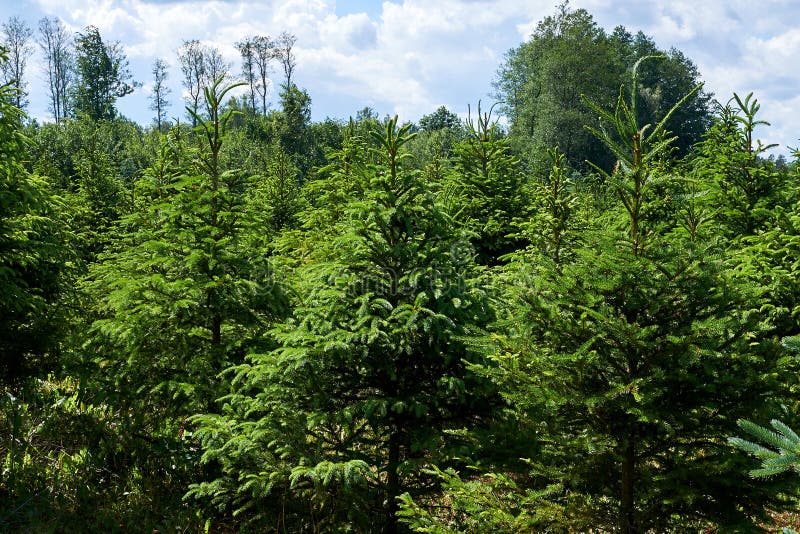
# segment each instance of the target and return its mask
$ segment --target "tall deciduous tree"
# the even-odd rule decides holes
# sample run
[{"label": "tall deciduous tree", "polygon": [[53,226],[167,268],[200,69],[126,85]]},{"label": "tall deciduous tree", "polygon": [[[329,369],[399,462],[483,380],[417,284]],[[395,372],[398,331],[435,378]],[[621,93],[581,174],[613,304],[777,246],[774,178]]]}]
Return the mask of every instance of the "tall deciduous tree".
[{"label": "tall deciduous tree", "polygon": [[423,116],[419,121],[419,126],[422,131],[428,131],[428,132],[445,129],[458,129],[462,127],[462,121],[457,115],[444,106],[440,106],[436,111],[428,115]]},{"label": "tall deciduous tree", "polygon": [[26,22],[18,17],[12,17],[2,24],[3,40],[3,45],[7,50],[9,60],[2,63],[3,83],[16,85],[19,89],[13,100],[13,104],[20,109],[24,109],[27,103],[26,93],[27,81],[25,77],[27,62],[33,52],[33,32]]},{"label": "tall deciduous tree", "polygon": [[256,95],[260,101],[260,107],[263,115],[267,114],[267,97],[269,93],[270,81],[269,76],[272,62],[277,58],[275,44],[271,38],[267,36],[260,35],[247,38],[236,45],[242,57],[242,67],[244,79],[249,86],[249,96],[251,109],[257,110]]},{"label": "tall deciduous tree", "polygon": [[195,117],[198,112],[198,108],[203,92],[203,81],[206,75],[205,70],[203,47],[199,40],[194,39],[192,40],[184,41],[178,52],[178,58],[183,76],[182,84],[188,93],[186,99],[189,105],[189,111],[192,118],[192,125],[196,127],[196,121]]},{"label": "tall deciduous tree", "polygon": [[[505,102],[505,110],[511,122],[510,134],[516,148],[540,170],[547,166],[546,150],[557,145],[573,168],[589,171],[588,160],[609,172],[615,161],[598,140],[582,127],[595,119],[593,112],[581,101],[581,94],[592,94],[594,99],[606,108],[613,107],[620,84],[629,82],[628,73],[638,59],[658,52],[653,41],[642,34],[633,37],[623,28],[617,28],[612,35],[607,34],[584,8],[572,10],[566,2],[559,6],[556,13],[539,22],[529,40],[509,52],[498,73],[496,87],[499,99]],[[637,111],[643,123],[657,123],[682,96],[699,82],[696,67],[678,51],[666,52],[667,60],[642,67],[639,89],[641,102]],[[699,139],[708,123],[708,95],[696,92],[685,109],[671,115],[667,128],[679,137],[676,146],[684,153]]]},{"label": "tall deciduous tree", "polygon": [[69,103],[70,88],[74,77],[73,66],[73,55],[72,38],[61,20],[57,18],[50,18],[44,17],[39,22],[39,33],[37,41],[45,60],[45,70],[48,84],[49,100],[49,107],[57,124],[68,115],[70,110]]},{"label": "tall deciduous tree", "polygon": [[251,111],[255,111],[256,107],[256,85],[257,81],[255,51],[252,38],[248,38],[243,41],[237,42],[235,46],[240,53],[242,65],[242,77],[248,88],[248,107]]},{"label": "tall deciduous tree", "polygon": [[271,84],[269,76],[272,63],[276,58],[275,42],[267,36],[257,36],[252,39],[252,44],[254,52],[253,58],[257,69],[257,81],[256,90],[261,99],[261,108],[263,116],[267,114],[267,98]]},{"label": "tall deciduous tree", "polygon": [[289,88],[292,84],[292,77],[296,64],[296,60],[293,49],[297,39],[295,35],[284,32],[273,43],[274,55],[282,65],[285,78],[285,85]]},{"label": "tall deciduous tree", "polygon": [[183,77],[183,84],[187,91],[188,95],[186,99],[189,103],[189,113],[193,126],[197,126],[197,115],[201,101],[206,102],[206,112],[210,113],[208,102],[203,99],[204,91],[221,78],[227,78],[230,73],[231,64],[226,61],[218,48],[204,44],[195,39],[184,42],[178,53],[178,57]]},{"label": "tall deciduous tree", "polygon": [[159,58],[154,63],[152,68],[153,84],[150,97],[151,101],[150,109],[156,113],[155,119],[157,127],[160,131],[165,123],[166,111],[169,105],[168,96],[172,91],[166,83],[168,76],[167,65],[165,61]]},{"label": "tall deciduous tree", "polygon": [[[203,83],[203,89],[210,88],[220,79],[227,80],[230,75],[231,63],[225,60],[218,47],[206,45],[203,49],[204,78]],[[209,103],[206,99],[207,111],[211,112],[208,107]]]},{"label": "tall deciduous tree", "polygon": [[571,10],[565,2],[560,5],[555,15],[548,16],[538,23],[529,40],[509,52],[498,73],[496,88],[510,121],[510,135],[520,153],[543,169],[546,162],[544,155],[547,149],[557,145],[574,167],[586,168],[585,159],[596,162],[609,169],[612,163],[600,143],[582,127],[592,119],[592,115],[581,100],[581,94],[589,93],[604,106],[611,106],[617,93],[625,67],[609,42],[603,30],[585,9]]},{"label": "tall deciduous tree", "polygon": [[127,59],[119,42],[108,44],[104,43],[98,29],[92,26],[85,28],[85,33],[78,34],[75,41],[77,76],[74,99],[74,113],[83,113],[92,119],[113,119],[117,116],[116,103],[117,99],[132,93],[136,84],[132,79]]}]

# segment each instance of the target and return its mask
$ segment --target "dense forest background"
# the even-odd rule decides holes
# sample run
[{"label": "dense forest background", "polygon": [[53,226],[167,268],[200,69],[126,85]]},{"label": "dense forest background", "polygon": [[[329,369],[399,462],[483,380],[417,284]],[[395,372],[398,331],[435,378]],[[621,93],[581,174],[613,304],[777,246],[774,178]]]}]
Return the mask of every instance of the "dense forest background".
[{"label": "dense forest background", "polygon": [[[410,124],[365,108],[348,120],[311,121],[311,96],[295,84],[294,36],[252,36],[237,43],[242,62],[235,71],[213,47],[188,39],[178,52],[187,114],[178,120],[169,113],[166,61],[153,61],[152,125],[143,127],[119,115],[115,104],[135,87],[121,44],[105,42],[96,27],[71,36],[58,19],[43,19],[35,32],[17,17],[5,22],[0,119],[0,532],[63,532],[756,532],[797,525],[800,455],[798,404],[800,337],[800,152],[776,159],[758,137],[766,125],[754,95],[709,95],[691,59],[622,27],[606,33],[586,11],[563,4],[498,66],[493,103],[476,103],[465,121],[443,107]],[[26,117],[27,60],[36,48],[45,56],[52,121],[41,124]],[[268,86],[280,84],[278,106],[267,106]]]}]

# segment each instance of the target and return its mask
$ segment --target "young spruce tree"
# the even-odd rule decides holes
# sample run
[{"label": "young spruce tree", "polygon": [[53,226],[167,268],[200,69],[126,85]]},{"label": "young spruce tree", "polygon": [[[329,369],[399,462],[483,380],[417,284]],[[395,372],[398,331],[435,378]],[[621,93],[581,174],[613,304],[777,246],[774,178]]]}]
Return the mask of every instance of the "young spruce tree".
[{"label": "young spruce tree", "polygon": [[454,146],[455,164],[449,175],[450,182],[458,187],[462,212],[460,217],[467,220],[466,226],[474,235],[474,244],[479,262],[492,265],[500,262],[500,257],[518,248],[520,242],[509,236],[513,231],[512,221],[525,214],[528,201],[526,187],[519,161],[512,153],[509,140],[502,135],[496,123],[492,121],[491,111],[483,113],[478,105],[476,121],[469,117],[466,123],[466,136]]},{"label": "young spruce tree", "polygon": [[122,441],[146,462],[154,464],[150,472],[165,473],[162,486],[180,482],[187,471],[193,469],[191,454],[196,449],[187,430],[187,416],[208,411],[228,388],[217,375],[231,365],[241,363],[246,352],[258,346],[257,339],[284,307],[263,251],[249,247],[252,234],[262,232],[247,209],[244,197],[248,182],[239,170],[229,169],[220,154],[231,112],[222,113],[221,103],[233,86],[222,86],[221,79],[205,90],[209,116],[196,116],[197,126],[187,142],[177,128],[168,136],[156,162],[137,184],[135,210],[120,222],[121,237],[91,270],[86,287],[96,301],[96,316],[85,351],[96,369],[92,379],[98,395],[116,411]]},{"label": "young spruce tree", "polygon": [[656,125],[639,126],[636,113],[637,75],[634,67],[630,101],[622,90],[613,113],[586,101],[601,118],[603,127],[590,129],[612,152],[618,161],[610,175],[597,168],[618,200],[618,207],[606,213],[599,231],[586,233],[569,260],[560,264],[539,261],[517,266],[517,274],[528,273],[517,286],[519,338],[525,340],[522,354],[503,363],[512,374],[526,368],[539,376],[523,380],[506,380],[507,397],[521,387],[542,398],[541,418],[535,459],[541,484],[557,483],[573,529],[607,528],[626,533],[694,528],[709,523],[728,529],[750,529],[766,503],[779,504],[776,496],[746,477],[724,438],[735,430],[737,418],[765,408],[762,399],[781,389],[776,380],[777,360],[753,350],[748,340],[759,332],[758,316],[748,311],[741,292],[707,243],[680,238],[660,216],[652,220],[652,187],[673,179],[662,164],[673,140],[664,129],[669,113]]},{"label": "young spruce tree", "polygon": [[[59,304],[66,288],[65,275],[74,270],[76,258],[67,250],[68,232],[60,214],[64,207],[63,202],[52,193],[50,184],[43,178],[27,172],[23,163],[30,141],[22,132],[23,111],[12,104],[21,90],[10,83],[0,86],[0,341],[0,393],[32,375],[41,375],[53,370],[58,336],[64,323],[64,309]],[[0,47],[0,64],[7,61],[6,52]]]},{"label": "young spruce tree", "polygon": [[446,462],[456,453],[459,440],[447,431],[475,426],[490,409],[490,389],[467,370],[467,361],[482,361],[481,353],[473,348],[491,314],[484,292],[471,279],[472,257],[463,251],[446,218],[415,173],[404,169],[402,147],[413,137],[407,125],[398,129],[396,118],[387,122],[384,133],[374,133],[379,161],[367,175],[370,182],[362,200],[353,200],[346,208],[347,217],[332,232],[341,232],[331,257],[319,258],[304,269],[305,286],[299,288],[301,301],[292,319],[274,332],[282,346],[271,353],[250,355],[246,364],[233,368],[236,391],[225,398],[222,414],[196,417],[207,463],[220,465],[222,478],[193,488],[194,496],[211,496],[221,507],[235,501],[239,513],[249,510],[253,518],[288,530],[398,532],[398,497],[405,492],[424,493],[431,482],[421,468],[431,462]]}]

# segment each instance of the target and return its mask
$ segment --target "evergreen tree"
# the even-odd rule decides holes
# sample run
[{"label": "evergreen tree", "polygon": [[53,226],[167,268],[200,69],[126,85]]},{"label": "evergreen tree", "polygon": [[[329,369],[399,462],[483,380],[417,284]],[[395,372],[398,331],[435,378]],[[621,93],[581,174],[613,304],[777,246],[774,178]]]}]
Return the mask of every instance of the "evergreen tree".
[{"label": "evergreen tree", "polygon": [[755,118],[761,106],[751,93],[742,100],[737,94],[724,106],[720,106],[715,121],[702,142],[698,146],[692,162],[696,174],[702,177],[711,189],[710,201],[716,208],[716,218],[725,230],[725,235],[729,238],[752,235],[764,229],[772,215],[772,211],[781,200],[780,174],[775,170],[773,163],[764,157],[765,152],[777,145],[765,145],[755,138],[755,128],[768,122]]},{"label": "evergreen tree", "polygon": [[[540,484],[557,483],[573,528],[615,528],[622,532],[691,528],[706,521],[728,528],[753,528],[751,521],[774,496],[745,477],[721,437],[733,430],[736,418],[763,407],[758,400],[781,389],[781,384],[765,378],[779,369],[779,356],[764,356],[748,342],[760,333],[759,317],[749,312],[745,296],[708,245],[677,237],[647,215],[652,207],[649,192],[659,182],[671,179],[658,162],[665,157],[673,139],[665,136],[666,115],[657,125],[639,126],[636,110],[636,68],[629,103],[621,93],[614,113],[588,103],[604,122],[603,129],[591,129],[619,158],[613,173],[604,177],[619,200],[619,209],[608,212],[597,232],[586,233],[572,260],[556,265],[538,262],[521,269],[514,309],[523,310],[513,334],[524,341],[520,357],[505,360],[511,375],[506,382],[519,399],[529,390],[540,397],[539,408],[528,400],[521,406],[542,418],[535,471]],[[518,369],[531,369],[540,376],[514,380]],[[726,504],[734,499],[739,508]]]},{"label": "evergreen tree", "polygon": [[[61,218],[63,203],[52,193],[46,180],[27,171],[23,164],[30,141],[22,133],[23,111],[14,105],[21,90],[12,84],[2,84],[0,88],[0,227],[0,339],[0,387],[4,390],[13,384],[18,386],[22,380],[32,375],[43,375],[54,369],[59,338],[64,321],[64,311],[61,298],[66,289],[65,276],[74,269],[74,257],[68,252],[66,222]],[[9,61],[4,52],[0,51],[0,62]]]},{"label": "evergreen tree", "polygon": [[261,345],[258,336],[285,307],[263,250],[251,248],[252,235],[260,231],[244,200],[249,181],[236,169],[230,169],[220,156],[232,112],[221,112],[222,99],[236,86],[222,86],[220,80],[204,92],[211,115],[206,119],[198,116],[192,148],[177,127],[171,132],[156,161],[137,184],[135,209],[119,222],[121,236],[92,268],[86,290],[95,298],[97,319],[92,325],[90,342],[85,346],[85,358],[95,367],[90,386],[115,412],[120,439],[142,453],[141,461],[155,466],[148,469],[169,471],[173,496],[191,468],[195,447],[186,431],[186,416],[207,411],[227,388],[217,375],[228,366],[240,363],[245,352]]},{"label": "evergreen tree", "polygon": [[697,182],[706,192],[700,206],[717,224],[718,233],[728,238],[723,243],[729,254],[728,267],[754,295],[753,309],[764,315],[770,328],[770,335],[775,339],[797,334],[800,296],[800,287],[797,283],[798,234],[800,222],[795,185],[788,168],[781,168],[764,155],[773,145],[765,145],[755,138],[755,128],[766,123],[756,117],[761,105],[750,94],[743,99],[736,94],[727,105],[720,107],[715,122],[689,162],[689,168]]},{"label": "evergreen tree", "polygon": [[300,190],[300,178],[299,171],[279,144],[274,144],[269,152],[266,174],[262,182],[257,185],[252,197],[260,212],[263,227],[270,230],[273,235],[284,229],[297,226],[297,217],[301,207]]},{"label": "evergreen tree", "polygon": [[93,262],[106,247],[112,238],[111,233],[112,227],[126,211],[127,197],[125,187],[118,175],[118,168],[110,154],[114,146],[112,128],[107,124],[97,123],[86,119],[72,121],[70,126],[75,127],[75,134],[80,136],[72,159],[76,174],[75,179],[75,194],[69,195],[74,211],[76,230],[81,238],[80,254],[88,262]]},{"label": "evergreen tree", "polygon": [[[631,68],[640,58],[648,56],[664,56],[661,60],[639,64],[639,79],[637,118],[640,124],[657,124],[683,96],[686,92],[699,83],[701,77],[695,64],[679,50],[672,48],[668,50],[660,50],[652,38],[640,31],[633,35],[620,25],[608,36],[611,44],[627,69]],[[672,112],[665,125],[665,131],[670,132],[677,137],[672,144],[673,154],[684,156],[688,154],[693,146],[700,141],[710,125],[712,117],[711,95],[701,90]]]},{"label": "evergreen tree", "polygon": [[766,446],[740,438],[730,438],[729,443],[761,460],[761,467],[750,471],[751,475],[755,477],[767,477],[782,474],[792,470],[800,474],[800,437],[789,427],[778,420],[773,419],[770,423],[772,430],[757,425],[745,420],[739,420],[739,426],[746,432]]},{"label": "evergreen tree", "polygon": [[302,300],[290,322],[275,331],[281,347],[274,352],[249,356],[248,363],[233,369],[236,391],[227,397],[221,414],[198,417],[207,461],[220,464],[224,478],[195,487],[191,494],[211,497],[221,506],[231,502],[257,516],[272,509],[289,529],[334,530],[347,523],[357,530],[397,532],[397,498],[406,491],[416,494],[427,488],[421,467],[430,462],[447,462],[459,440],[445,430],[473,426],[489,408],[488,388],[466,370],[466,361],[479,361],[482,357],[472,347],[491,314],[484,294],[470,278],[471,258],[452,253],[457,244],[444,216],[414,173],[403,170],[401,148],[413,137],[407,125],[397,130],[395,117],[387,123],[385,132],[374,136],[380,147],[380,164],[369,173],[370,183],[363,200],[349,204],[347,225],[339,225],[334,257],[307,266]]},{"label": "evergreen tree", "polygon": [[483,114],[479,104],[476,120],[468,119],[466,137],[453,148],[456,154],[454,169],[448,180],[457,190],[462,212],[459,216],[466,221],[466,226],[474,235],[474,245],[481,263],[496,264],[502,256],[514,250],[520,244],[511,236],[514,218],[524,215],[527,203],[526,186],[518,160],[512,153],[508,139],[501,134],[496,123],[492,121],[491,110]]},{"label": "evergreen tree", "polygon": [[[329,228],[342,223],[347,214],[347,205],[356,200],[363,200],[363,196],[369,182],[368,176],[370,164],[376,162],[374,150],[371,154],[368,141],[360,132],[355,122],[351,119],[345,129],[341,149],[329,152],[328,164],[319,168],[316,174],[317,179],[307,183],[304,188],[304,195],[310,204],[309,208],[299,215],[307,233],[316,232],[322,242],[329,242],[326,231]],[[311,241],[318,241],[312,237]]]},{"label": "evergreen tree", "polygon": [[[786,493],[796,498],[799,493],[796,482],[796,475],[800,473],[800,436],[790,427],[776,419],[770,421],[771,430],[743,419],[738,421],[739,427],[749,435],[750,439],[745,439],[738,437],[732,437],[728,439],[730,444],[760,460],[760,467],[750,470],[750,475],[757,478],[767,479],[794,471],[794,485],[790,479]],[[800,336],[791,336],[783,339],[782,343],[789,353],[796,356],[800,353]],[[797,534],[794,530],[785,527],[782,534]]]},{"label": "evergreen tree", "polygon": [[311,144],[309,127],[311,120],[311,113],[310,108],[311,100],[307,92],[298,88],[297,86],[284,86],[280,96],[281,100],[281,114],[277,118],[276,132],[284,151],[297,159],[298,164],[304,174],[308,172],[311,166],[310,158]]},{"label": "evergreen tree", "polygon": [[552,262],[553,267],[557,269],[562,263],[568,263],[574,258],[575,250],[581,239],[581,234],[589,228],[585,195],[581,195],[567,165],[565,155],[556,148],[548,151],[553,166],[546,180],[541,180],[534,184],[531,194],[535,210],[531,219],[518,222],[523,238],[531,244],[527,253],[541,258],[536,262]]}]

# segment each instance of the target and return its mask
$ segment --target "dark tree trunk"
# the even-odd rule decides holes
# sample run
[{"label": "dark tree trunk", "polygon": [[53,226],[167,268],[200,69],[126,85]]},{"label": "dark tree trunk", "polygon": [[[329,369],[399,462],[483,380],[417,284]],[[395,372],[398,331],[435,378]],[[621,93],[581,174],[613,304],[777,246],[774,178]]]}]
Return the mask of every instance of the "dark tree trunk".
[{"label": "dark tree trunk", "polygon": [[386,534],[397,534],[398,530],[397,519],[397,513],[398,509],[397,498],[400,492],[399,470],[400,456],[400,436],[397,429],[393,429],[389,437],[388,463],[387,486],[387,494],[386,498],[387,502],[386,517]]},{"label": "dark tree trunk", "polygon": [[624,534],[637,534],[639,531],[635,521],[634,498],[634,490],[636,463],[635,441],[633,436],[630,436],[625,446],[623,454],[621,480],[620,531]]}]

